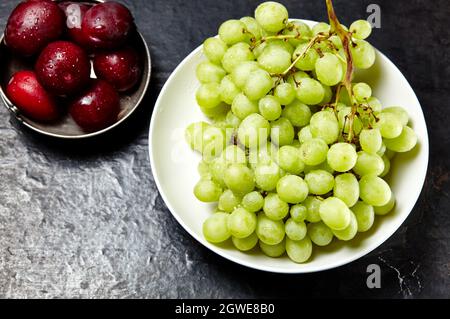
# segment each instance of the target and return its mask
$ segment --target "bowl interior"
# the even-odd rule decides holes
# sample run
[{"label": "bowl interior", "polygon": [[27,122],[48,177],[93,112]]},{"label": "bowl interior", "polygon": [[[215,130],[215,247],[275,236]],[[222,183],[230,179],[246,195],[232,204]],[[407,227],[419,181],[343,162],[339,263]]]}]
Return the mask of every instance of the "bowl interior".
[{"label": "bowl interior", "polygon": [[[143,69],[142,75],[139,84],[129,91],[120,94],[121,110],[117,122],[106,128],[100,131],[89,133],[82,130],[74,121],[70,115],[66,113],[60,120],[52,123],[41,123],[33,120],[22,114],[13,111],[17,110],[5,94],[7,84],[14,73],[21,70],[33,70],[35,59],[23,58],[13,54],[6,46],[3,37],[0,43],[0,59],[2,62],[0,65],[0,94],[4,102],[17,118],[20,121],[28,127],[40,133],[51,136],[71,139],[82,138],[98,135],[118,125],[132,114],[142,100],[149,84],[151,73],[151,65],[150,54],[144,38],[140,33],[135,33],[130,40],[130,46],[136,49],[141,58]],[[98,3],[104,1],[79,1],[84,2]],[[68,108],[61,100],[61,108]],[[95,77],[93,69],[90,76]]]},{"label": "bowl interior", "polygon": [[[380,99],[384,106],[399,105],[405,107],[410,115],[411,123],[419,138],[419,144],[412,152],[398,156],[393,160],[390,180],[390,184],[397,199],[397,205],[394,211],[385,217],[377,217],[374,227],[368,232],[358,234],[356,239],[348,243],[340,242],[335,239],[331,245],[324,248],[314,247],[314,252],[310,261],[304,264],[295,264],[286,257],[274,259],[265,256],[257,249],[248,253],[239,252],[229,243],[218,246],[210,244],[202,237],[202,223],[213,211],[213,206],[199,202],[193,195],[193,187],[199,179],[197,168],[201,156],[192,151],[186,143],[184,137],[184,130],[190,123],[206,119],[197,106],[195,99],[195,91],[200,86],[195,76],[195,69],[198,63],[205,59],[199,47],[186,58],[173,73],[162,90],[155,107],[150,130],[150,155],[154,177],[163,198],[173,215],[184,228],[202,244],[225,258],[249,267],[266,271],[285,273],[301,273],[319,271],[340,266],[363,256],[379,246],[394,233],[408,216],[420,194],[425,178],[428,162],[428,139],[426,125],[421,107],[412,89],[402,74],[386,56],[377,51],[377,62],[370,70],[357,73],[356,81],[364,81],[370,84],[374,90],[374,95]],[[315,22],[302,20],[313,26]]]}]

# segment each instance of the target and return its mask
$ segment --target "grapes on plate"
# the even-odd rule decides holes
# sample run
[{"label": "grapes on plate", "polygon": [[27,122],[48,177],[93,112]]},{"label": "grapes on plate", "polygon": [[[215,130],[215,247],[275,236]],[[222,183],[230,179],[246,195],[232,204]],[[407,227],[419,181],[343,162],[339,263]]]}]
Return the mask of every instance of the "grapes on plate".
[{"label": "grapes on plate", "polygon": [[[395,154],[410,151],[418,144],[418,137],[410,126],[410,120],[407,110],[398,106],[384,107],[369,83],[357,82],[353,76],[353,69],[368,69],[375,63],[376,51],[367,40],[372,31],[369,23],[363,20],[354,21],[348,29],[331,16],[329,23],[321,22],[311,28],[301,21],[290,21],[287,9],[281,4],[271,1],[260,4],[256,9],[254,17],[247,16],[239,20],[229,20],[220,25],[217,37],[207,38],[203,44],[204,60],[197,66],[198,89],[195,95],[200,109],[209,120],[192,124],[186,129],[186,137],[192,149],[202,154],[203,158],[199,167],[200,181],[194,186],[194,195],[202,202],[217,203],[216,212],[205,221],[203,227],[204,236],[210,243],[220,243],[230,240],[239,251],[245,252],[258,249],[272,259],[286,254],[294,263],[305,263],[310,259],[315,247],[329,246],[334,240],[349,241],[372,228],[376,219],[395,210],[396,198],[385,178],[390,173]],[[327,10],[332,10],[331,3],[327,2]],[[353,58],[349,61],[345,51]]]}]

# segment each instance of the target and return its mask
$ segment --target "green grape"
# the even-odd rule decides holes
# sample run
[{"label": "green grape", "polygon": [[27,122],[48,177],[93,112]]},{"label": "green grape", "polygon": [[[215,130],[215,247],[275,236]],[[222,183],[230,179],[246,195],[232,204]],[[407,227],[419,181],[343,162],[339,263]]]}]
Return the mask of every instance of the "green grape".
[{"label": "green grape", "polygon": [[198,200],[202,201],[203,202],[217,202],[222,194],[222,190],[220,186],[216,183],[210,180],[200,180],[196,185],[194,189],[194,194]]},{"label": "green grape", "polygon": [[326,144],[331,144],[337,141],[339,134],[339,126],[338,121],[334,113],[330,111],[324,110],[326,111],[321,111],[314,114],[311,118],[310,125],[310,129],[312,134],[315,138],[319,138],[325,141]]},{"label": "green grape", "polygon": [[245,238],[251,235],[256,229],[257,219],[256,215],[252,212],[250,212],[243,208],[236,208],[230,215],[228,219],[228,228],[232,236],[238,238]]},{"label": "green grape", "polygon": [[229,45],[233,45],[240,42],[244,42],[246,39],[246,33],[245,35],[246,25],[242,21],[236,20],[226,20],[219,28],[218,34],[221,40],[225,43]]},{"label": "green grape", "polygon": [[407,125],[409,121],[409,116],[406,110],[401,107],[395,106],[391,107],[388,107],[382,110],[382,113],[390,113],[395,115],[400,122],[401,122],[402,126],[407,126]]},{"label": "green grape", "polygon": [[382,174],[384,170],[384,163],[382,158],[376,154],[370,154],[361,150],[358,154],[357,161],[353,171],[360,176],[368,175],[372,174],[378,176]]},{"label": "green grape", "polygon": [[327,162],[328,161],[325,161],[318,165],[312,166],[305,165],[304,173],[307,174],[315,170],[322,170],[326,171],[331,174],[334,174],[335,172],[329,165]]},{"label": "green grape", "polygon": [[286,251],[290,259],[294,261],[296,263],[303,263],[305,262],[311,257],[312,253],[312,243],[309,237],[305,235],[305,238],[299,241],[295,241],[290,239],[291,238],[286,238]]},{"label": "green grape", "polygon": [[253,52],[255,57],[258,58],[262,53],[267,46],[269,41],[264,41],[266,42],[261,42],[254,47]]},{"label": "green grape", "polygon": [[322,22],[320,22],[313,26],[312,31],[312,35],[315,36],[319,34],[320,33],[324,33],[324,34],[329,32],[330,30],[330,25],[326,23]]},{"label": "green grape", "polygon": [[273,143],[268,142],[264,144],[263,144],[258,147],[249,149],[248,152],[248,158],[249,162],[253,169],[256,169],[257,165],[262,164],[270,164],[273,160],[273,154],[277,151],[277,147],[272,144]]},{"label": "green grape", "polygon": [[196,93],[196,98],[198,105],[204,108],[209,109],[213,108],[217,106],[221,103],[220,89],[220,85],[217,83],[208,83],[200,86]]},{"label": "green grape", "polygon": [[241,120],[231,111],[229,111],[226,116],[226,121],[227,127],[236,129],[237,128],[238,128],[241,122]]},{"label": "green grape", "polygon": [[388,150],[390,150],[399,153],[407,152],[411,150],[416,146],[417,142],[417,136],[413,130],[409,127],[405,126],[399,136],[393,139],[385,139],[384,142]]},{"label": "green grape", "polygon": [[220,65],[223,57],[228,48],[227,44],[224,42],[219,38],[212,37],[207,39],[206,39],[203,44],[203,51],[210,62]]},{"label": "green grape", "polygon": [[239,20],[244,23],[247,31],[250,32],[250,40],[260,40],[262,36],[262,31],[260,26],[256,20],[252,17],[244,17]]},{"label": "green grape", "polygon": [[304,169],[304,164],[300,157],[300,152],[298,148],[291,146],[286,145],[281,147],[278,151],[277,158],[277,162],[281,169],[291,174],[297,175],[301,173]]},{"label": "green grape", "polygon": [[209,165],[209,163],[208,163],[203,160],[201,161],[200,161],[198,165],[197,170],[199,174],[202,178],[209,178],[211,177],[211,173]]},{"label": "green grape", "polygon": [[247,162],[246,155],[245,151],[236,145],[230,145],[225,148],[226,149],[222,152],[221,157],[228,163],[246,164]]},{"label": "green grape", "polygon": [[384,180],[373,174],[363,176],[359,182],[360,190],[360,196],[363,201],[368,204],[374,206],[383,206],[387,204],[391,198],[392,193],[390,188],[388,184]]},{"label": "green grape", "polygon": [[255,184],[253,171],[246,166],[242,164],[230,164],[225,171],[224,178],[225,183],[229,189],[238,194],[246,194],[254,190]]},{"label": "green grape", "polygon": [[343,201],[337,198],[333,197],[329,197],[322,202],[319,209],[320,216],[324,223],[333,230],[344,230],[350,225],[352,217],[351,218],[352,213],[347,206]]},{"label": "green grape", "polygon": [[266,197],[264,201],[263,210],[266,216],[271,219],[274,220],[281,220],[285,218],[288,214],[289,212],[289,206],[286,202],[282,200],[278,194],[274,193],[269,193]]},{"label": "green grape", "polygon": [[302,43],[308,41],[304,38],[310,38],[311,36],[311,30],[308,25],[300,21],[293,21],[288,24],[288,25],[283,31],[282,35],[293,35],[298,37],[291,39],[288,40],[289,43],[295,47]]},{"label": "green grape", "polygon": [[345,172],[350,170],[354,167],[357,162],[358,157],[355,149],[353,145],[346,143],[338,143],[331,146],[327,155],[327,161],[331,168],[336,171],[341,172]]},{"label": "green grape", "polygon": [[300,150],[300,157],[303,162],[307,165],[312,166],[319,165],[327,159],[327,154],[329,149],[327,144],[321,139],[317,138],[313,138],[306,141],[301,145]]},{"label": "green grape", "polygon": [[322,84],[322,86],[324,90],[324,97],[320,103],[318,104],[321,106],[323,106],[330,103],[333,97],[333,92],[329,86]]},{"label": "green grape", "polygon": [[376,215],[378,215],[382,216],[387,214],[391,212],[394,208],[396,204],[396,200],[394,195],[392,192],[390,199],[387,204],[386,204],[382,206],[374,206],[374,211]]},{"label": "green grape", "polygon": [[334,35],[330,37],[329,40],[333,45],[334,47],[340,51],[343,47],[341,39],[336,35]]},{"label": "green grape", "polygon": [[309,78],[302,78],[298,84],[296,90],[297,94],[297,98],[303,103],[309,105],[317,105],[324,99],[325,91],[321,83],[316,80]]},{"label": "green grape", "polygon": [[295,100],[296,96],[296,92],[294,88],[291,84],[287,83],[281,83],[275,88],[274,92],[274,96],[277,98],[281,105],[288,105],[292,103]]},{"label": "green grape", "polygon": [[353,239],[356,235],[358,231],[358,223],[356,217],[353,212],[350,211],[350,222],[348,226],[344,229],[340,230],[332,230],[333,234],[340,240],[345,241],[349,241]]},{"label": "green grape", "polygon": [[231,74],[231,78],[238,88],[243,89],[248,79],[250,74],[254,71],[260,69],[260,68],[257,62],[253,61],[246,61],[236,66]]},{"label": "green grape", "polygon": [[275,221],[267,217],[264,213],[258,214],[256,232],[258,237],[260,241],[268,245],[276,245],[282,242],[285,237],[285,233],[284,224],[282,220]]},{"label": "green grape", "polygon": [[376,127],[379,128],[381,134],[383,138],[390,139],[392,139],[397,137],[402,133],[403,127],[401,120],[394,114],[392,113],[382,113],[378,115],[379,120],[376,124]]},{"label": "green grape", "polygon": [[313,139],[310,129],[310,127],[309,125],[304,127],[299,131],[298,136],[300,144],[304,144],[305,142],[310,140]]},{"label": "green grape", "polygon": [[206,130],[207,129],[211,127],[209,123],[203,122],[198,122],[190,124],[186,129],[185,132],[185,136],[186,140],[192,149],[202,153],[204,145],[203,140],[203,134]]},{"label": "green grape", "polygon": [[380,176],[381,177],[383,178],[389,174],[391,166],[390,160],[385,156],[382,156],[382,157],[384,164],[384,169]]},{"label": "green grape", "polygon": [[273,258],[277,258],[281,256],[285,253],[286,249],[285,239],[281,243],[274,245],[268,245],[261,241],[259,241],[259,244],[262,252],[266,255]]},{"label": "green grape", "polygon": [[239,88],[238,88],[232,80],[232,79],[231,75],[226,75],[222,80],[220,84],[220,96],[222,101],[230,105],[232,104],[235,98],[240,92]]},{"label": "green grape", "polygon": [[362,40],[354,39],[354,45],[350,46],[351,51],[354,63],[355,66],[360,69],[367,69],[371,67],[374,63],[376,58],[376,54],[374,49],[368,41]]},{"label": "green grape", "polygon": [[227,50],[222,59],[222,66],[228,73],[232,73],[234,69],[239,65],[244,62],[250,61],[254,61],[255,57],[250,49],[250,45],[246,43],[241,42],[234,45]]},{"label": "green grape", "polygon": [[223,187],[226,186],[223,177],[226,169],[229,163],[228,163],[221,157],[217,157],[212,160],[210,164],[210,169],[212,177],[213,180],[218,183]]},{"label": "green grape", "polygon": [[284,40],[271,40],[273,41],[269,41],[270,46],[277,47],[289,52],[289,53],[291,56],[294,51],[294,47],[288,42]]},{"label": "green grape", "polygon": [[316,197],[312,196],[308,196],[306,200],[302,204],[307,208],[307,215],[306,219],[308,222],[315,223],[321,221],[320,212],[320,207],[322,203],[322,201]]},{"label": "green grape", "polygon": [[395,157],[396,153],[396,152],[393,151],[386,148],[386,147],[383,143],[385,150],[384,155],[390,160],[391,160]]},{"label": "green grape", "polygon": [[349,29],[352,34],[353,37],[357,39],[363,40],[369,37],[372,31],[372,27],[370,23],[368,21],[364,20],[356,20],[350,25],[350,29]]},{"label": "green grape", "polygon": [[307,126],[310,121],[312,114],[310,108],[306,105],[302,103],[298,100],[294,100],[293,102],[285,107],[282,112],[282,116],[287,119],[291,122],[293,126],[300,127]]},{"label": "green grape", "polygon": [[245,94],[241,93],[237,94],[232,103],[231,108],[232,112],[241,120],[243,120],[253,113],[258,113],[258,107],[257,103],[249,99]]},{"label": "green grape", "polygon": [[219,210],[229,213],[233,212],[241,202],[241,198],[235,195],[231,190],[227,189],[220,195],[218,206]]},{"label": "green grape", "polygon": [[329,86],[333,86],[337,84],[342,80],[344,73],[341,64],[340,60],[334,54],[328,53],[324,53],[323,56],[318,59],[315,64],[315,69],[317,76],[318,80],[322,83]]},{"label": "green grape", "polygon": [[264,199],[261,193],[257,192],[258,191],[254,191],[250,193],[249,193],[243,197],[242,202],[242,206],[247,210],[250,212],[255,213],[259,211],[263,208],[264,203]]},{"label": "green grape", "polygon": [[257,186],[261,189],[265,191],[273,191],[276,187],[278,182],[281,177],[281,171],[278,165],[274,162],[266,164],[260,164],[256,166],[255,173],[255,178]]},{"label": "green grape", "polygon": [[249,236],[245,238],[238,238],[233,236],[231,237],[233,245],[239,250],[244,252],[249,251],[255,247],[258,243],[258,238],[256,234],[256,231]]},{"label": "green grape", "polygon": [[367,102],[367,105],[371,108],[373,112],[377,113],[381,112],[382,108],[382,105],[380,101],[375,97],[370,97]]},{"label": "green grape", "polygon": [[294,128],[289,120],[285,118],[281,118],[271,123],[271,141],[277,145],[280,146],[292,144],[293,140],[294,140],[295,134]]},{"label": "green grape", "polygon": [[[306,72],[302,71],[297,71],[297,72],[289,76],[287,82],[293,86],[296,89],[298,88],[300,83],[302,79],[309,78],[310,78],[308,74]],[[297,94],[297,90],[296,91],[296,96]]]},{"label": "green grape", "polygon": [[311,194],[320,195],[325,195],[333,189],[335,183],[333,175],[326,171],[322,170],[315,170],[305,175],[305,180]]},{"label": "green grape", "polygon": [[308,189],[308,185],[301,177],[294,175],[286,175],[279,180],[276,187],[279,197],[284,201],[291,204],[296,204],[302,202],[307,198],[309,190]]},{"label": "green grape", "polygon": [[204,115],[213,120],[218,119],[225,117],[229,110],[230,110],[229,106],[225,104],[220,102],[217,106],[211,108],[200,106],[200,109]]},{"label": "green grape", "polygon": [[258,70],[251,72],[248,78],[245,86],[243,90],[246,95],[247,95],[249,99],[254,100],[258,100],[265,96],[272,88],[273,84],[273,81],[269,73],[263,70]]},{"label": "green grape", "polygon": [[287,69],[288,69],[291,64],[291,54],[288,50],[283,47],[273,43],[269,43],[264,49],[262,53],[258,56],[258,62],[262,68],[263,68],[268,72],[274,74],[279,74],[283,73]]},{"label": "green grape", "polygon": [[329,245],[332,241],[334,236],[332,230],[322,222],[317,222],[319,223],[312,223],[308,224],[307,229],[307,233],[313,243],[319,246],[323,247]]},{"label": "green grape", "polygon": [[353,86],[353,92],[355,97],[357,101],[362,103],[370,98],[372,94],[372,90],[370,86],[368,84],[361,82],[362,83],[358,83]]},{"label": "green grape", "polygon": [[203,234],[206,240],[212,243],[220,243],[225,241],[230,238],[231,234],[228,228],[228,222],[229,214],[223,213],[218,212],[209,217],[203,224]]},{"label": "green grape", "polygon": [[306,207],[302,205],[298,204],[294,205],[290,208],[290,215],[293,221],[298,222],[296,223],[304,222],[306,219],[308,215],[308,211]]},{"label": "green grape", "polygon": [[259,100],[259,111],[261,115],[269,121],[273,121],[279,118],[281,115],[282,110],[281,105],[278,100],[278,99],[273,96],[269,95],[268,95]]},{"label": "green grape", "polygon": [[307,228],[306,224],[302,221],[303,222],[298,222],[294,221],[291,217],[286,221],[285,226],[285,230],[287,237],[291,239],[292,240],[297,240],[295,241],[301,240],[306,237],[307,232]]},{"label": "green grape", "polygon": [[198,65],[196,69],[196,74],[197,78],[202,84],[209,83],[215,82],[218,83],[225,77],[226,73],[226,71],[219,66],[213,63],[206,61],[199,64]]},{"label": "green grape", "polygon": [[363,150],[364,151],[370,154],[376,154],[381,149],[382,145],[382,137],[380,131],[377,129],[365,129],[361,131],[359,138],[361,146]]},{"label": "green grape", "polygon": [[375,153],[381,157],[384,156],[387,150],[387,149],[384,143],[382,143],[381,147],[377,153]]},{"label": "green grape", "polygon": [[255,17],[260,26],[266,31],[275,33],[280,31],[285,28],[286,24],[288,21],[288,12],[286,8],[281,4],[276,2],[269,1],[261,4],[256,8],[255,13]]},{"label": "green grape", "polygon": [[270,129],[270,124],[265,118],[258,114],[251,114],[243,120],[239,127],[238,132],[238,138],[241,143],[248,148],[256,148],[266,142],[268,138]]},{"label": "green grape", "polygon": [[[352,111],[351,107],[343,107],[338,113],[339,129],[343,130],[344,133],[348,134],[349,132],[350,124],[349,117]],[[359,117],[355,116],[353,122],[353,130],[354,134],[358,135],[361,131],[363,127],[363,125]]]},{"label": "green grape", "polygon": [[316,62],[319,58],[319,54],[317,52],[313,47],[309,49],[304,53],[308,46],[308,43],[303,43],[298,45],[293,54],[292,60],[296,60],[299,56],[303,54],[303,56],[299,59],[295,65],[296,68],[303,71],[311,71],[315,69]]},{"label": "green grape", "polygon": [[374,210],[373,206],[371,206],[361,201],[358,201],[351,209],[352,211],[355,215],[357,222],[358,228],[358,232],[365,232],[367,231],[373,226],[375,217]]},{"label": "green grape", "polygon": [[359,198],[359,184],[357,179],[354,175],[349,173],[339,175],[335,179],[335,183],[333,192],[333,196],[342,200],[349,208],[356,204]]}]

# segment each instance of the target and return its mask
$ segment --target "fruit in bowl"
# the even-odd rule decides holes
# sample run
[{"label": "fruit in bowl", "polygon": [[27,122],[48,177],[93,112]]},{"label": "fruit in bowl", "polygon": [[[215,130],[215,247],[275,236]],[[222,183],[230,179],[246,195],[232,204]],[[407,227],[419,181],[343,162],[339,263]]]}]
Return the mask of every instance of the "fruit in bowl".
[{"label": "fruit in bowl", "polygon": [[89,81],[91,65],[88,57],[82,48],[72,42],[64,41],[58,41],[50,44],[42,51],[36,62],[35,70],[40,82],[45,87],[51,92],[56,95],[72,95],[80,91]]},{"label": "fruit in bowl", "polygon": [[390,213],[396,204],[396,198],[386,179],[390,172],[392,158],[398,153],[408,152],[415,148],[418,138],[409,124],[409,114],[401,107],[383,107],[367,83],[353,81],[355,69],[370,69],[375,62],[375,50],[366,39],[371,33],[371,25],[365,20],[357,20],[348,28],[340,24],[330,0],[326,0],[330,23],[319,23],[311,28],[301,21],[288,21],[288,10],[280,3],[268,2],[259,5],[255,12],[255,18],[249,17],[224,22],[219,29],[219,36],[205,40],[203,52],[209,62],[201,62],[196,73],[200,83],[196,96],[200,109],[211,121],[191,124],[186,130],[186,137],[191,147],[204,156],[199,166],[200,180],[194,188],[194,195],[200,202],[217,203],[216,211],[204,223],[202,231],[206,240],[214,244],[229,241],[239,250],[247,251],[259,246],[260,250],[271,258],[285,254],[296,263],[308,263],[316,246],[327,246],[335,240],[346,242],[371,229],[377,217]]},{"label": "fruit in bowl", "polygon": [[119,92],[129,95],[131,90],[137,86],[142,74],[143,62],[133,46],[133,41],[136,31],[133,15],[126,7],[116,2],[78,2],[24,1],[18,5],[9,18],[5,31],[5,44],[10,51],[26,58],[26,63],[18,63],[28,66],[30,62],[34,63],[34,71],[24,70],[13,75],[5,92],[10,101],[22,115],[35,122],[54,122],[55,126],[64,121],[55,122],[65,116],[71,116],[83,131],[90,133],[104,129],[118,121],[121,108]]},{"label": "fruit in bowl", "polygon": [[9,48],[14,52],[24,56],[31,56],[37,54],[49,43],[61,37],[64,30],[64,14],[57,4],[49,1],[27,1],[19,4],[11,14],[8,20],[5,31],[5,40]]}]

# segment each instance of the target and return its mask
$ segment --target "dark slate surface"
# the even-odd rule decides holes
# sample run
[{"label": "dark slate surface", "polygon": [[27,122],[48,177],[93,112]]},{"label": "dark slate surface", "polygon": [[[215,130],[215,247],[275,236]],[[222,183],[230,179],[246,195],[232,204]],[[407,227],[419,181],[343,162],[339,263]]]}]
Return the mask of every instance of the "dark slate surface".
[{"label": "dark slate surface", "polygon": [[[148,127],[154,102],[164,82],[178,63],[206,37],[214,34],[221,20],[250,14],[259,1],[243,1],[128,0],[127,4],[136,15],[137,23],[151,46],[154,67],[152,81],[147,98],[136,116],[113,133],[103,138],[81,143],[66,143],[42,137],[28,131],[15,122],[4,108],[0,107],[0,297],[38,298],[69,297],[105,298],[230,297],[375,297],[376,298],[450,297],[449,135],[450,71],[450,6],[447,0],[429,1],[421,0],[377,1],[382,10],[382,29],[374,32],[372,42],[399,66],[411,83],[421,101],[430,130],[431,152],[429,172],[423,193],[409,219],[391,239],[367,257],[341,268],[317,274],[288,276],[264,273],[244,268],[222,259],[201,246],[183,230],[169,213],[154,184],[148,158]],[[285,1],[293,17],[321,20],[326,19],[324,1],[294,0]],[[336,8],[345,23],[366,16],[367,0],[350,1],[336,0]],[[382,289],[370,290],[366,287],[366,266],[373,263],[380,264],[382,271]],[[0,2],[0,24],[3,29],[7,16],[18,1],[6,0]]]}]

